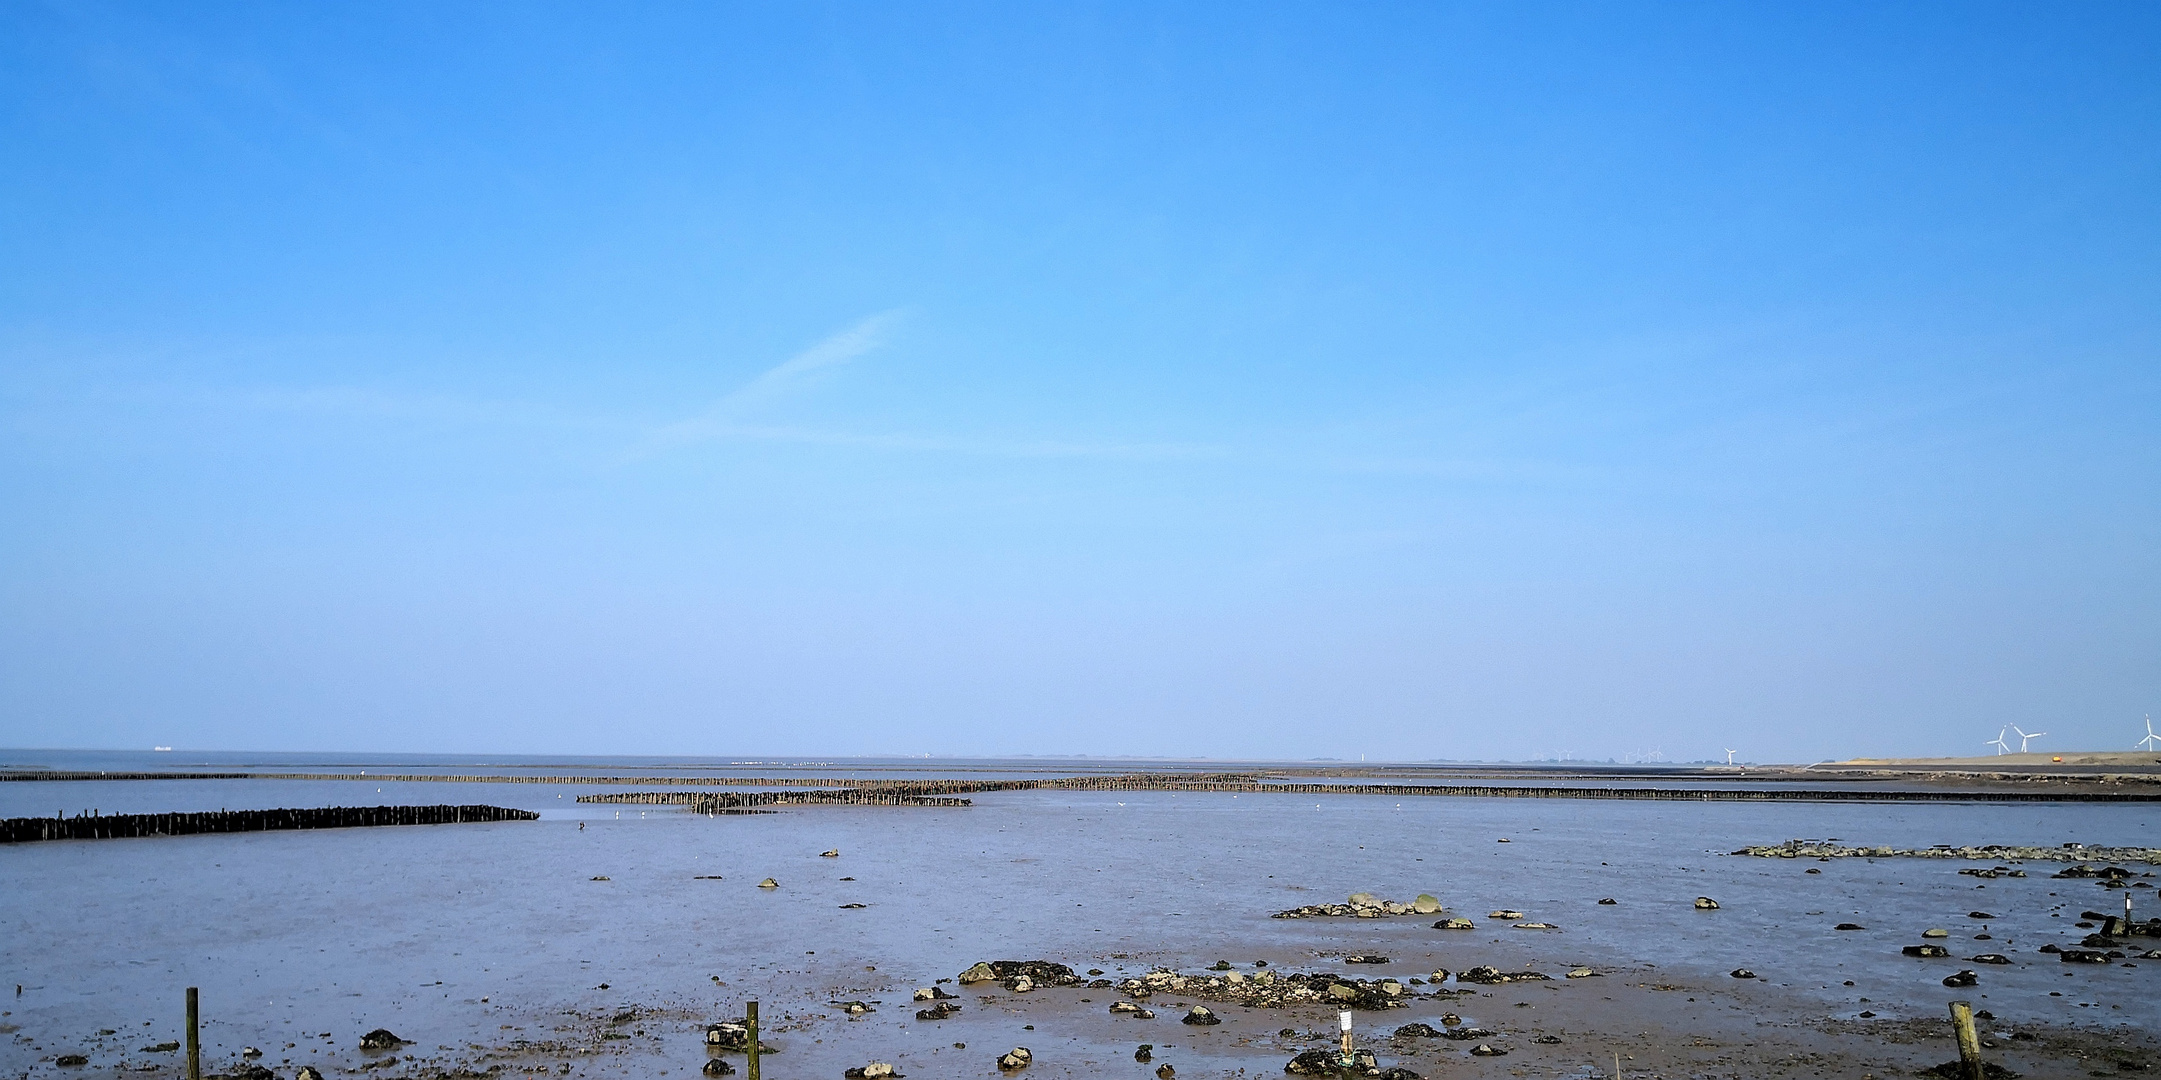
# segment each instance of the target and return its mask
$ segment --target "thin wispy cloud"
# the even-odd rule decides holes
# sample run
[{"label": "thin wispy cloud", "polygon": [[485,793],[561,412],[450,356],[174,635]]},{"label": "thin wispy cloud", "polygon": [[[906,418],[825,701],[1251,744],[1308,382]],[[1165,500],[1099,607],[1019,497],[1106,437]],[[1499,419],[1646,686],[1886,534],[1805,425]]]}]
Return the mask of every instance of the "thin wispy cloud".
[{"label": "thin wispy cloud", "polygon": [[826,338],[793,357],[765,371],[737,389],[719,399],[697,416],[663,426],[652,433],[643,449],[651,451],[722,438],[739,437],[738,422],[758,407],[813,383],[834,369],[879,348],[902,313],[898,309],[877,314]]}]

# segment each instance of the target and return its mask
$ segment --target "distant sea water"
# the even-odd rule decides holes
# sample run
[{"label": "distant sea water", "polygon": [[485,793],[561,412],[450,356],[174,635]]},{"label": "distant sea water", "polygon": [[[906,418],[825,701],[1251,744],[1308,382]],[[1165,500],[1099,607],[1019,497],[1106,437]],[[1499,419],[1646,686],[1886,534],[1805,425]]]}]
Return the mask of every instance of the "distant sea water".
[{"label": "distant sea water", "polygon": [[[1743,846],[1803,837],[1906,847],[1991,843],[2161,846],[2161,807],[2139,805],[1691,803],[1045,790],[976,794],[971,808],[818,807],[709,818],[670,808],[576,803],[607,785],[243,779],[0,783],[0,816],[327,805],[482,803],[538,810],[541,821],[0,846],[0,967],[25,988],[10,1023],[129,1028],[170,1016],[175,987],[197,985],[271,1030],[324,1031],[385,1024],[412,1038],[453,1042],[478,1030],[462,1003],[515,1000],[568,1008],[650,999],[709,1009],[753,995],[778,1004],[848,991],[896,998],[984,959],[1041,958],[1126,972],[1268,958],[1279,967],[1312,968],[1350,944],[1410,959],[1438,943],[1556,972],[1565,965],[1708,980],[1743,966],[1831,1014],[1939,1015],[1945,974],[1973,964],[1901,957],[1927,927],[1946,927],[1955,957],[2000,951],[2018,963],[1985,969],[1977,1003],[2010,1020],[2161,1025],[2161,961],[2074,971],[2037,947],[2076,944],[2081,910],[2120,910],[2122,893],[2048,876],[2063,864],[2027,864],[2027,879],[1965,877],[1954,860],[1769,860],[1724,854]],[[727,759],[0,751],[0,766],[60,769],[639,775],[1072,775],[1074,760]],[[1340,900],[1357,890],[1405,900],[1426,891],[1481,927],[1452,937],[1422,921],[1269,920],[1275,910]],[[1090,769],[1234,769],[1237,763],[1086,761]],[[1505,908],[1561,930],[1518,931],[1485,915]],[[2142,915],[2161,914],[2153,889],[2131,890]],[[1694,910],[1697,895],[1716,897],[1719,911]]]}]

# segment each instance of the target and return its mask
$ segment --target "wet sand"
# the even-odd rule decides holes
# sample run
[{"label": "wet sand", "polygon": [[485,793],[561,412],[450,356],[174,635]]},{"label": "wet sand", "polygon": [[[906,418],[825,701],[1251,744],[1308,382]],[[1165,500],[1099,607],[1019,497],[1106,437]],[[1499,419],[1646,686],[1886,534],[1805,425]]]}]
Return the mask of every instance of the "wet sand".
[{"label": "wet sand", "polygon": [[[1403,1066],[1426,1076],[1603,1077],[1632,1077],[1900,1077],[1957,1057],[1950,1026],[1942,1020],[1839,1019],[1762,984],[1678,982],[1647,965],[1587,978],[1498,985],[1354,1015],[1359,1045],[1374,1050],[1382,1067]],[[968,988],[948,983],[963,1011],[949,1020],[916,1020],[909,980],[866,971],[862,978],[770,994],[764,1000],[767,1078],[840,1077],[845,1069],[883,1060],[916,1077],[1000,1076],[994,1059],[1017,1045],[1031,1048],[1035,1063],[1022,1075],[1047,1077],[1152,1076],[1166,1063],[1181,1077],[1275,1076],[1298,1051],[1333,1045],[1337,1011],[1324,1005],[1260,1010],[1213,1005],[1221,1025],[1195,1028],[1178,1021],[1197,997],[1161,993],[1146,1003],[1157,1015],[1146,1021],[1109,1013],[1115,992],[1082,986],[1013,993],[993,983]],[[225,1017],[205,1037],[205,1072],[236,1069],[243,1044],[266,1048],[261,1062],[283,1077],[309,1064],[330,1075],[431,1078],[484,1075],[602,1077],[693,1075],[713,1056],[743,1068],[743,1054],[713,1052],[703,1045],[703,1027],[727,1011],[686,1007],[683,999],[708,996],[703,988],[685,987],[684,995],[577,1010],[500,1000],[445,1005],[493,1035],[367,1054],[355,1048],[358,1026],[287,1040],[242,1018]],[[2150,1030],[1983,1022],[1987,1059],[2029,1077],[2136,1076],[2161,1066],[2161,1043]],[[145,1037],[123,1032],[116,1038],[35,1038],[91,1057],[87,1067],[68,1069],[9,1055],[11,1075],[181,1075],[180,1054],[140,1052],[130,1045]],[[1440,1028],[1444,1013],[1495,1034],[1472,1041],[1388,1037],[1396,1028],[1418,1021]],[[1451,950],[1434,950],[1407,967],[1465,962]],[[831,1001],[873,1001],[875,1012],[851,1019]],[[1145,965],[1105,958],[1107,974],[1138,973]],[[1507,1051],[1503,1056],[1474,1057],[1478,1044]],[[1134,1050],[1152,1043],[1152,1061],[1136,1062]],[[1491,947],[1476,950],[1479,960],[1501,959]]]},{"label": "wet sand", "polygon": [[[2029,863],[2026,879],[1963,877],[1956,859],[1759,859],[1723,853],[1800,834],[1923,849],[1933,842],[2154,845],[2143,807],[1580,804],[1525,800],[1021,792],[985,795],[972,808],[812,808],[756,817],[706,818],[671,808],[585,807],[550,790],[529,797],[540,822],[31,844],[1,851],[0,1077],[180,1076],[179,1054],[141,1049],[178,1038],[181,988],[203,986],[205,1066],[227,1072],[247,1045],[283,1080],[304,1064],[338,1077],[693,1075],[707,1059],[701,1030],[759,999],[778,1053],[765,1075],[804,1080],[883,1060],[916,1077],[997,1075],[995,1056],[1022,1044],[1036,1055],[1025,1076],[1149,1076],[1167,1062],[1182,1076],[1279,1076],[1292,1054],[1333,1041],[1334,1008],[1220,1009],[1216,1028],[1179,1024],[1188,995],[1155,994],[1153,1021],[1112,1016],[1112,990],[947,985],[964,1009],[952,1020],[918,1022],[910,993],[982,960],[1043,959],[1130,978],[1160,966],[1198,975],[1211,965],[1408,979],[1483,965],[1552,974],[1552,981],[1496,985],[1356,1015],[1361,1046],[1426,1076],[1608,1076],[1670,1076],[1899,1076],[1955,1057],[1943,1004],[1960,997],[1997,1014],[1990,1058],[2028,1076],[2145,1075],[2118,1062],[2161,1068],[2161,960],[2064,965],[2039,947],[2079,943],[2084,909],[2116,910],[2127,893],[2150,915],[2155,891],[2049,878],[2063,863]],[[1431,918],[1271,920],[1274,910],[1341,900],[1353,887],[1404,900],[1428,890],[1478,929],[1440,932]],[[1472,1058],[1472,1042],[1388,1039],[1390,1031],[1450,1013],[1493,1032],[1506,1057]],[[1951,959],[1911,960],[1898,952],[1929,926],[1950,926]],[[358,1036],[382,1026],[416,1042],[391,1053],[361,1053]],[[1561,927],[1541,932],[1486,917],[1504,906]],[[198,790],[217,805],[263,787],[256,780]],[[1962,959],[1985,949],[2012,955],[2014,965],[1988,968]],[[1945,974],[1977,967],[1979,987],[1942,987]],[[877,1011],[851,1020],[831,1002],[872,1001]],[[1385,953],[1387,965],[1345,965],[1347,953]],[[1699,892],[1721,898],[1720,911],[1691,910]],[[1147,1065],[1132,1060],[1141,1042],[1158,1047]],[[1726,976],[1739,963],[1764,979]]]}]

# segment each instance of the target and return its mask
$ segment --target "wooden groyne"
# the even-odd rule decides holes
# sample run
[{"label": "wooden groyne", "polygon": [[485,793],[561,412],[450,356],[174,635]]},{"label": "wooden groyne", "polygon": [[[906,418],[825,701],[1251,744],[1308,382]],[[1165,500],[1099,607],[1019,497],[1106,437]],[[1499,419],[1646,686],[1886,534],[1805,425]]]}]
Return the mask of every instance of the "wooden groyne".
[{"label": "wooden groyne", "polygon": [[693,812],[707,814],[727,813],[755,807],[817,805],[964,807],[972,804],[972,799],[916,796],[849,790],[836,791],[732,792],[706,794],[688,804]]},{"label": "wooden groyne", "polygon": [[[1230,793],[1407,797],[1548,798],[1632,801],[1809,802],[2161,803],[2161,794],[2087,791],[1981,791],[1805,789],[1676,788],[1608,786],[1433,785],[1300,783],[1231,776],[1203,777],[1157,774],[992,781],[827,781],[834,790],[796,804],[908,805],[926,798],[958,794],[1032,790],[1218,792]],[[706,791],[608,793],[580,796],[579,802],[601,803],[698,805],[717,796]],[[740,781],[746,786],[767,786],[757,781]],[[878,801],[875,796],[893,797],[900,801]]]},{"label": "wooden groyne", "polygon": [[486,805],[436,805],[418,806],[337,807],[123,815],[80,814],[72,817],[0,819],[0,844],[54,840],[127,838],[288,830],[538,820],[537,812]]},{"label": "wooden groyne", "polygon": [[0,771],[0,782],[116,780],[238,779],[253,778],[264,774],[244,772],[132,772],[36,770]]}]

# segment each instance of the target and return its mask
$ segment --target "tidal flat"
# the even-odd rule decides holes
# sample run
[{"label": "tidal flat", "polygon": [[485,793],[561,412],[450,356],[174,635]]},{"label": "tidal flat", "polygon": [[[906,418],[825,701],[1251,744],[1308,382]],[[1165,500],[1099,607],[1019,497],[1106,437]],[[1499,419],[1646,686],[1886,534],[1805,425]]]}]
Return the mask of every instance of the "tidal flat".
[{"label": "tidal flat", "polygon": [[[2130,879],[2054,878],[2070,864],[1910,857],[1759,858],[1731,852],[1796,839],[1899,848],[1996,844],[2157,847],[2161,809],[2151,804],[1605,802],[1257,793],[1027,790],[976,794],[968,807],[817,806],[711,817],[674,807],[577,803],[624,787],[352,780],[49,781],[0,784],[0,816],[345,805],[488,804],[538,811],[539,821],[22,844],[0,847],[1,1075],[183,1075],[178,1040],[184,987],[201,987],[205,1073],[228,1074],[251,1062],[287,1079],[305,1065],[332,1076],[697,1074],[713,1056],[703,1032],[760,1001],[773,1079],[832,1077],[876,1061],[918,1077],[999,1075],[998,1056],[1028,1046],[1027,1076],[1279,1076],[1295,1054],[1335,1041],[1335,1000],[1247,1008],[1221,993],[1226,975],[1318,975],[1398,984],[1400,1007],[1354,1009],[1355,1038],[1385,1065],[1441,1076],[1901,1076],[1956,1057],[1944,1011],[1954,997],[1984,1009],[1989,1059],[2028,1076],[2140,1075],[2161,1065],[2161,960],[2140,956],[2161,941],[2129,937],[2106,964],[2060,961],[2098,929],[2086,913],[2161,914],[2148,864],[2125,863]],[[1428,893],[1445,911],[1387,917],[1270,918],[1285,909],[1342,903],[1355,891],[1404,902]],[[957,982],[974,963],[1048,960],[1085,977],[1077,986]],[[1111,1009],[1153,970],[1187,978],[1139,1000],[1154,1018]],[[956,995],[949,1019],[920,1021],[914,991],[935,986]],[[1415,1023],[1491,1033],[1464,1040],[1391,1033]],[[1461,977],[1479,966],[1551,978],[1480,984]],[[361,1050],[360,1035],[382,1027],[407,1042],[394,1050]],[[1222,1024],[1181,1024],[1191,1005],[1208,1006]],[[1905,956],[1921,943],[1941,943],[1948,957]],[[1943,985],[1970,969],[1975,986]]]}]

